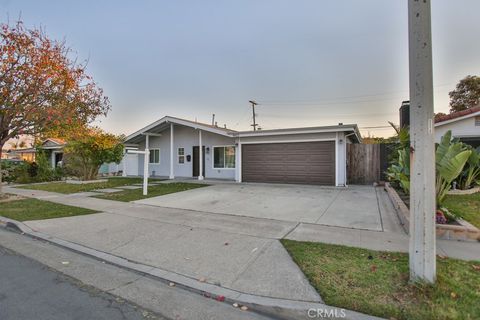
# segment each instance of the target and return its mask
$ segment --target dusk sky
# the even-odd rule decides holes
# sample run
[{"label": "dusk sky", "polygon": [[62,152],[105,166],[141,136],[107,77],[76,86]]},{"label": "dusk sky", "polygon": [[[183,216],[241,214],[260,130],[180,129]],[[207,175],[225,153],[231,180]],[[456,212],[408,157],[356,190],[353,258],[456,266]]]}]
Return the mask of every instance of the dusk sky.
[{"label": "dusk sky", "polygon": [[[168,115],[210,123],[213,112],[219,124],[238,130],[250,130],[251,108],[248,101],[254,98],[258,103],[258,122],[263,129],[356,123],[361,127],[362,134],[391,135],[393,130],[387,128],[373,129],[368,127],[388,126],[388,120],[398,123],[398,109],[402,101],[408,99],[408,51],[407,0],[289,0],[263,0],[211,1],[207,0],[145,1],[54,1],[0,0],[0,21],[16,21],[20,17],[29,26],[42,26],[52,38],[65,40],[81,60],[88,59],[88,71],[105,91],[114,108],[99,125],[110,132],[128,134],[151,122]],[[448,112],[449,94],[459,80],[468,74],[480,76],[480,19],[480,0],[432,0],[432,17],[435,99],[435,112]]]}]

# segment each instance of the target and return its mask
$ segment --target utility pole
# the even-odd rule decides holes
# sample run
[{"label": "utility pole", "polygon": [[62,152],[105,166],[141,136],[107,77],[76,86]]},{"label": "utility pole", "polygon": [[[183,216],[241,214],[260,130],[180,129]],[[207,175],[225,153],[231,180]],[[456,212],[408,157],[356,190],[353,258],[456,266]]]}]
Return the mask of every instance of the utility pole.
[{"label": "utility pole", "polygon": [[252,107],[253,123],[251,126],[253,126],[253,130],[256,131],[258,124],[256,123],[256,119],[255,106],[259,104],[254,101],[255,100],[250,100],[249,103],[251,103]]},{"label": "utility pole", "polygon": [[410,192],[410,224],[409,231],[410,235],[409,252],[410,280],[414,281],[421,280],[434,284],[436,277],[436,241],[435,218],[436,201],[435,196],[435,156],[433,119],[434,115],[433,91],[432,50],[431,25],[431,0],[408,0],[409,32],[409,55],[410,65],[409,69],[410,95],[410,143],[411,147]]}]

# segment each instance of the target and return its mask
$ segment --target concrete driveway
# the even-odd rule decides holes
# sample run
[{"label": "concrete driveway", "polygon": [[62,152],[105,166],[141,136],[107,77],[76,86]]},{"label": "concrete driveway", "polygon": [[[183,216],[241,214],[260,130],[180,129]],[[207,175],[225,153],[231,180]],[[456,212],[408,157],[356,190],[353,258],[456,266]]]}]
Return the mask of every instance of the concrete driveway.
[{"label": "concrete driveway", "polygon": [[182,209],[213,213],[279,220],[294,222],[317,224],[378,231],[383,231],[382,217],[378,205],[376,190],[371,186],[351,186],[344,188],[310,186],[267,184],[217,184],[202,188],[136,201],[136,203],[160,207]]}]

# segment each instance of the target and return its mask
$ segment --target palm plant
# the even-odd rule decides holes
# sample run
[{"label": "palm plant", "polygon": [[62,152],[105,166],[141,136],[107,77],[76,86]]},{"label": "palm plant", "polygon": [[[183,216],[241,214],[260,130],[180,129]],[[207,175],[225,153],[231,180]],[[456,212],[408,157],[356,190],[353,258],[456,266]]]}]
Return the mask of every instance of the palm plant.
[{"label": "palm plant", "polygon": [[460,175],[472,152],[463,143],[456,141],[452,141],[451,131],[448,131],[442,138],[436,149],[435,155],[436,167],[436,190],[437,206],[441,205],[447,193],[451,188],[452,182]]},{"label": "palm plant", "polygon": [[474,184],[480,177],[480,147],[476,150],[472,148],[470,157],[468,159],[464,169],[460,177],[459,182],[460,188],[464,190],[471,188]]}]

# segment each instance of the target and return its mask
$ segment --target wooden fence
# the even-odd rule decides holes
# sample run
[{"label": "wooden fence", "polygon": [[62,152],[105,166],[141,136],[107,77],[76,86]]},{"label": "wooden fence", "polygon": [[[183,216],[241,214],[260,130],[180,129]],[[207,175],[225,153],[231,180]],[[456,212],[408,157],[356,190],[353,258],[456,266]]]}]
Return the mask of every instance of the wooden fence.
[{"label": "wooden fence", "polygon": [[393,144],[347,144],[347,184],[372,184],[373,182],[384,181],[385,179],[385,172],[388,167],[388,157],[393,148]]}]

